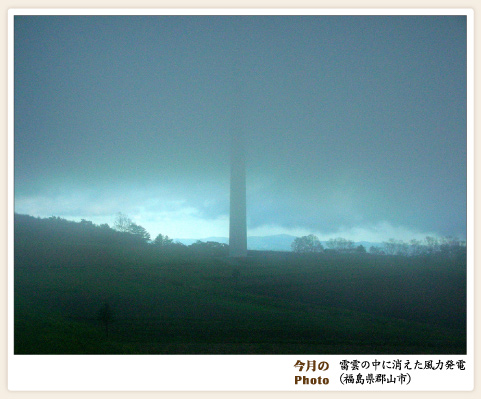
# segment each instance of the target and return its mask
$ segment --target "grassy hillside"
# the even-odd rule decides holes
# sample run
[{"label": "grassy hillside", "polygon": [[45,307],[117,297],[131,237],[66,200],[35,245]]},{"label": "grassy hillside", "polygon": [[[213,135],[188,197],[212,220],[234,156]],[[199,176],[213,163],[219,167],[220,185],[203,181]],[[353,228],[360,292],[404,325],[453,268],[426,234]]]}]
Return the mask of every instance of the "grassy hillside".
[{"label": "grassy hillside", "polygon": [[[466,352],[466,259],[462,256],[447,258],[432,256],[414,258],[364,254],[320,254],[305,256],[290,253],[252,252],[243,262],[230,259],[221,252],[210,253],[187,247],[162,249],[106,228],[54,219],[48,220],[15,215],[14,315],[15,327],[15,354],[312,354],[354,354],[461,354]],[[106,302],[113,311],[113,319],[107,326],[97,315]]]}]

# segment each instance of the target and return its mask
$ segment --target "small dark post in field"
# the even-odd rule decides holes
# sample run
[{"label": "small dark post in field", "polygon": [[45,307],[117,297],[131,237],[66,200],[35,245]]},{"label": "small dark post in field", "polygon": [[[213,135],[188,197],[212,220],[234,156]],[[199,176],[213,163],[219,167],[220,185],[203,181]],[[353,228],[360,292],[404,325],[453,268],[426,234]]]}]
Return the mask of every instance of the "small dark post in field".
[{"label": "small dark post in field", "polygon": [[102,322],[105,326],[106,335],[108,338],[109,334],[109,324],[112,322],[113,318],[113,312],[108,302],[106,302],[100,309],[98,313],[98,320]]}]

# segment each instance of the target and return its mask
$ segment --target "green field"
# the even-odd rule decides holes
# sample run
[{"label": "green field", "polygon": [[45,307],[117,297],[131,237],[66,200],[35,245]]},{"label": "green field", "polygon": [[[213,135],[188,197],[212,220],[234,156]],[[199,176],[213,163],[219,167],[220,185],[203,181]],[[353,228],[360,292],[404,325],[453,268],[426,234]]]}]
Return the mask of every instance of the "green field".
[{"label": "green field", "polygon": [[[331,254],[297,255],[292,253],[251,251],[248,258],[241,261],[226,257],[185,251],[162,251],[147,244],[121,244],[93,238],[82,240],[32,232],[31,227],[17,224],[15,239],[14,294],[14,354],[381,354],[466,354],[466,258],[384,256],[367,254]],[[99,320],[98,312],[106,302],[112,310],[114,316],[108,325]]]}]

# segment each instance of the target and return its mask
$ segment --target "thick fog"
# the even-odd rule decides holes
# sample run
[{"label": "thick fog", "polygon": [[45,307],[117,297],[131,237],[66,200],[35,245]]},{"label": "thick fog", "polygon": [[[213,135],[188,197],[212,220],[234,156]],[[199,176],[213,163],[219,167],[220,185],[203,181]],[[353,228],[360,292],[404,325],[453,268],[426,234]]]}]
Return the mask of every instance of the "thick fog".
[{"label": "thick fog", "polygon": [[[466,16],[15,16],[15,95],[14,155],[15,159],[15,212],[39,216],[54,216],[112,224],[118,211],[124,213],[151,233],[193,238],[228,235],[229,191],[229,137],[235,125],[246,137],[247,223],[248,235],[316,233],[321,237],[338,236],[356,239],[414,238],[431,234],[466,237]],[[237,111],[238,125],[233,122],[233,108]]]}]

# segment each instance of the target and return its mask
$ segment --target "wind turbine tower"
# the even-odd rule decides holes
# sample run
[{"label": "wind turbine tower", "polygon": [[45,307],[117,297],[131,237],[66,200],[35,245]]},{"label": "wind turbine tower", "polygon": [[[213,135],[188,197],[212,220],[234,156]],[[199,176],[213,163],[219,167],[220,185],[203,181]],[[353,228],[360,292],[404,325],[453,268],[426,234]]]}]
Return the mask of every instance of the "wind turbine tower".
[{"label": "wind turbine tower", "polygon": [[245,70],[242,40],[244,29],[243,24],[236,20],[237,24],[232,24],[235,39],[232,44],[232,52],[231,87],[232,91],[231,104],[231,132],[230,143],[231,147],[230,204],[229,243],[229,257],[242,258],[247,256],[246,200],[246,159],[245,154],[246,150],[245,141],[244,116],[245,118],[244,96],[242,95],[245,89]]},{"label": "wind turbine tower", "polygon": [[231,134],[231,165],[230,188],[230,214],[229,237],[229,253],[230,257],[247,257],[247,240],[246,217],[246,183],[245,160],[245,140],[244,133],[239,118],[238,102],[234,100],[233,121],[233,128]]}]

